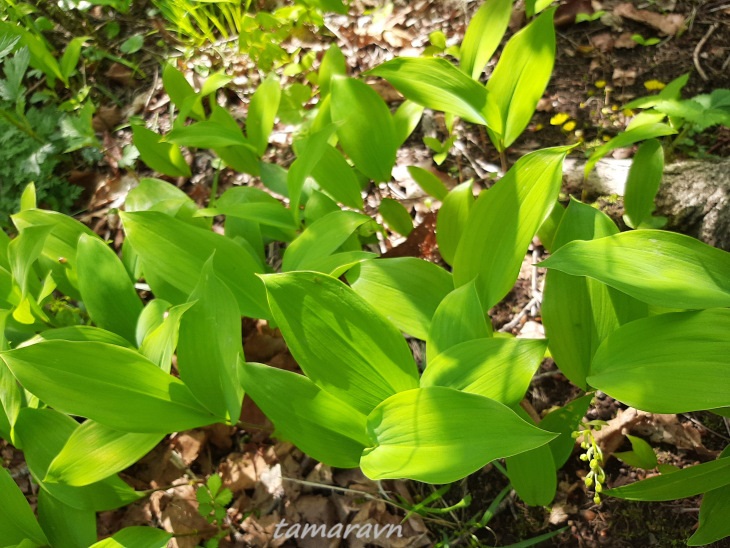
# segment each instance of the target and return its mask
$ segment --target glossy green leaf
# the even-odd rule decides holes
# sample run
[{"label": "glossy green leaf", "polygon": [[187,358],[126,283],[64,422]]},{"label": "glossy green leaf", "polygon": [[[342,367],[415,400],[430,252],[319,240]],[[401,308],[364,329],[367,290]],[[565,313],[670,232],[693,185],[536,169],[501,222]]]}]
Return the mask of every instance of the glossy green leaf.
[{"label": "glossy green leaf", "polygon": [[171,369],[173,353],[178,343],[180,324],[183,315],[194,303],[185,303],[164,311],[164,318],[161,323],[148,331],[144,337],[138,351],[148,359],[159,366],[164,372],[169,373]]},{"label": "glossy green leaf", "polygon": [[20,211],[37,208],[37,202],[35,185],[31,181],[24,189],[20,199]]},{"label": "glossy green leaf", "polygon": [[46,238],[41,257],[37,260],[43,272],[52,272],[54,280],[62,292],[71,298],[80,300],[80,295],[77,288],[76,265],[76,247],[81,235],[86,234],[97,237],[89,228],[72,218],[57,212],[36,209],[32,210],[26,210],[12,216],[13,222],[21,233],[29,227],[38,226],[51,226],[50,233]]},{"label": "glossy green leaf", "polygon": [[185,126],[176,128],[169,132],[165,137],[166,142],[186,147],[207,148],[212,148],[234,146],[252,146],[244,136],[242,130],[234,123],[233,125],[222,123],[218,120],[211,119]]},{"label": "glossy green leaf", "polygon": [[537,231],[537,235],[544,248],[549,252],[552,252],[555,248],[554,241],[557,230],[563,216],[565,209],[560,202],[556,202],[549,216],[545,220]]},{"label": "glossy green leaf", "polygon": [[730,253],[712,247],[688,236],[660,230],[637,230],[590,241],[574,241],[562,247],[539,265],[577,276],[587,276],[596,279],[648,304],[675,309],[679,308],[696,309],[730,306]]},{"label": "glossy green leaf", "polygon": [[188,386],[195,397],[214,415],[225,418],[234,425],[240,416],[243,394],[238,378],[237,356],[243,352],[240,314],[234,296],[225,284],[215,275],[212,257],[205,264],[196,287],[188,299],[194,305],[182,316],[177,353],[177,365],[181,378]]},{"label": "glossy green leaf", "polygon": [[121,335],[134,343],[137,319],[143,308],[142,303],[122,263],[114,251],[98,238],[82,235],[77,246],[78,260],[77,264],[79,289],[85,306],[91,319],[100,327]]},{"label": "glossy green leaf", "polygon": [[395,232],[403,236],[407,236],[413,231],[413,220],[408,211],[401,203],[396,200],[388,198],[383,198],[379,207],[379,212],[382,217],[384,222]]},{"label": "glossy green leaf", "polygon": [[265,257],[263,249],[264,241],[268,239],[289,242],[295,238],[298,225],[295,221],[293,211],[287,208],[277,199],[265,191],[255,187],[231,187],[223,193],[215,203],[216,209],[223,212],[227,215],[225,226],[225,235],[231,238],[242,237],[252,246],[257,249],[257,254],[260,258],[263,267]]},{"label": "glossy green leaf", "polygon": [[55,498],[42,488],[38,494],[38,520],[52,547],[57,548],[77,548],[90,546],[97,540],[96,513],[92,510],[75,508]]},{"label": "glossy green leaf", "polygon": [[700,507],[699,520],[699,526],[696,531],[687,542],[688,546],[704,546],[720,540],[730,535],[730,486],[726,485],[725,486],[706,492],[703,497]]},{"label": "glossy green leaf", "polygon": [[194,289],[203,266],[214,250],[215,254],[214,264],[216,273],[235,295],[242,315],[258,318],[270,317],[266,304],[263,286],[255,273],[260,271],[257,259],[243,247],[224,236],[192,226],[157,212],[121,213],[126,234],[141,259],[145,278],[155,295],[177,305],[183,303]]},{"label": "glossy green leaf", "polygon": [[360,183],[352,168],[338,150],[329,145],[325,145],[322,156],[312,170],[311,175],[320,187],[338,201],[347,206],[361,210],[363,206]]},{"label": "glossy green leaf", "polygon": [[490,189],[480,195],[472,207],[454,259],[453,267],[455,286],[465,285],[475,279],[482,306],[486,311],[502,299],[514,285],[527,249],[537,230],[553,208],[562,182],[562,163],[569,149],[564,146],[538,151],[524,156]]},{"label": "glossy green leaf", "polygon": [[5,467],[0,467],[0,491],[3,495],[0,499],[0,537],[4,546],[9,546],[20,542],[27,538],[41,546],[48,545],[48,541],[43,531],[40,527],[24,495]]},{"label": "glossy green leaf", "polygon": [[63,54],[59,63],[59,69],[65,80],[67,80],[75,73],[81,52],[81,48],[86,41],[92,38],[88,36],[80,36],[74,38],[67,43]]},{"label": "glossy green leaf", "polygon": [[129,432],[175,432],[224,420],[207,412],[194,397],[182,381],[163,372],[154,364],[132,350],[98,342],[45,341],[34,345],[0,353],[0,357],[23,386],[49,405],[68,413],[87,417],[113,428]]},{"label": "glossy green leaf", "polygon": [[423,115],[424,107],[410,100],[404,100],[393,115],[396,138],[396,142],[399,146],[403,145],[417,127]]},{"label": "glossy green leaf", "polygon": [[335,129],[335,125],[329,124],[301,139],[294,141],[293,146],[297,158],[292,164],[287,174],[287,187],[290,200],[290,206],[297,220],[303,190],[306,180],[311,174],[325,153]]},{"label": "glossy green leaf", "polygon": [[512,11],[512,0],[487,0],[474,15],[467,28],[460,50],[460,65],[463,71],[477,81],[484,70],[485,66],[498,47],[507,28]]},{"label": "glossy green leaf", "polygon": [[349,239],[355,230],[372,220],[367,216],[356,212],[338,210],[327,215],[316,221],[305,230],[286,250],[283,257],[282,266],[282,271],[305,270],[312,270],[317,263],[333,254]]},{"label": "glossy green leaf", "polygon": [[246,392],[275,425],[275,436],[291,442],[308,455],[331,466],[346,468],[357,468],[363,450],[369,443],[366,427],[366,416],[341,399],[322,389],[304,376],[287,371],[255,363],[241,364],[239,372],[242,385]]},{"label": "glossy green leaf", "polygon": [[49,329],[43,331],[34,337],[23,342],[19,347],[28,346],[43,341],[57,340],[72,341],[93,341],[106,343],[127,348],[134,348],[133,343],[115,333],[94,326],[78,325],[59,328]]},{"label": "glossy green leaf", "polygon": [[685,468],[676,472],[653,477],[627,485],[604,491],[606,495],[628,500],[643,501],[665,501],[691,497],[726,486],[730,483],[730,459],[725,458],[720,459]]},{"label": "glossy green leaf", "polygon": [[90,548],[165,548],[172,537],[172,533],[150,527],[138,526],[124,528],[110,537],[93,544]]},{"label": "glossy green leaf", "polygon": [[623,403],[653,413],[681,413],[730,406],[730,392],[726,389],[730,383],[730,370],[727,365],[727,357],[730,352],[730,340],[727,335],[730,329],[730,309],[711,309],[658,315],[630,322],[612,333],[599,347],[594,357],[588,382]]},{"label": "glossy green leaf", "polygon": [[10,264],[13,277],[20,287],[22,298],[27,298],[32,276],[34,276],[33,268],[34,264],[41,254],[44,248],[46,240],[53,226],[45,225],[28,227],[9,243],[8,248],[8,259]]},{"label": "glossy green leaf", "polygon": [[258,87],[251,98],[246,123],[246,131],[249,140],[259,154],[263,156],[268,145],[268,140],[273,128],[281,97],[281,90],[280,83],[275,74],[271,73]]},{"label": "glossy green leaf", "polygon": [[636,228],[649,219],[654,209],[654,200],[662,179],[664,167],[664,153],[661,143],[654,138],[641,144],[633,158],[626,183],[624,197],[625,217],[630,227]]},{"label": "glossy green leaf", "polygon": [[331,108],[332,120],[337,126],[337,134],[341,145],[358,170],[377,182],[389,181],[396,156],[398,145],[395,132],[395,127],[390,111],[382,98],[368,85],[361,81],[336,75],[331,82]]},{"label": "glossy green leaf", "polygon": [[646,441],[641,438],[627,434],[626,436],[629,440],[633,450],[624,452],[614,452],[614,456],[618,458],[630,466],[649,470],[654,469],[658,464],[657,458],[651,446]]},{"label": "glossy green leaf", "polygon": [[555,34],[553,22],[554,9],[546,11],[513,36],[508,42],[486,86],[488,105],[485,111],[489,133],[494,145],[500,150],[504,150],[512,144],[526,128],[535,111],[536,107],[546,88],[551,76],[555,57]]},{"label": "glossy green leaf", "polygon": [[318,75],[318,83],[320,90],[320,97],[323,98],[329,94],[332,77],[338,75],[345,76],[347,71],[347,63],[345,57],[337,44],[333,43],[328,48],[322,59]]},{"label": "glossy green leaf", "polygon": [[433,315],[442,299],[453,290],[453,282],[451,274],[442,268],[430,262],[412,257],[378,259],[364,262],[359,267],[359,272],[348,275],[348,280],[355,291],[377,311],[402,331],[422,340],[426,340]]},{"label": "glossy green leaf", "polygon": [[421,378],[421,386],[443,386],[480,395],[510,406],[516,405],[523,399],[531,381],[543,358],[547,341],[535,339],[491,338],[469,340],[447,348],[429,362]]},{"label": "glossy green leaf", "polygon": [[57,456],[51,461],[43,482],[58,483],[75,486],[82,486],[100,481],[121,471],[135,463],[151,450],[164,438],[164,434],[124,432],[110,428],[92,420],[87,420],[74,430]]},{"label": "glossy green leaf", "polygon": [[137,186],[130,191],[126,198],[124,208],[126,212],[146,211],[150,210],[164,213],[193,225],[205,228],[209,226],[205,219],[194,217],[199,208],[196,203],[186,194],[173,184],[159,179],[149,178],[142,178]]},{"label": "glossy green leaf", "polygon": [[586,178],[593,169],[596,163],[607,154],[615,149],[630,146],[637,142],[677,133],[677,131],[666,124],[660,123],[642,125],[620,133],[609,141],[595,149],[589,158],[584,168],[584,174]]},{"label": "glossy green leaf", "polygon": [[223,215],[250,220],[258,223],[265,224],[280,228],[288,231],[292,231],[296,230],[296,225],[291,211],[287,209],[280,203],[249,202],[222,206],[218,203],[215,208],[208,208],[200,210],[197,214],[198,216],[215,217],[213,216]]},{"label": "glossy green leaf", "polygon": [[47,483],[43,482],[50,463],[62,448],[75,429],[78,427],[78,423],[68,416],[51,409],[40,409],[24,408],[19,415],[15,428],[17,437],[21,440],[27,465],[35,481],[52,496],[68,506],[83,510],[101,511],[115,509],[140,499],[145,494],[136,492],[118,477],[110,477],[102,481],[81,487]]},{"label": "glossy green leaf", "polygon": [[430,483],[450,483],[463,478],[494,460],[527,451],[548,443],[555,435],[541,430],[525,422],[507,407],[500,403],[481,396],[443,387],[427,387],[401,392],[390,397],[375,408],[368,417],[368,430],[374,446],[365,450],[360,463],[364,473],[371,479],[407,478]]},{"label": "glossy green leaf", "polygon": [[155,298],[149,301],[145,306],[138,319],[136,330],[136,346],[141,346],[146,336],[162,324],[168,311],[172,305],[167,301]]},{"label": "glossy green leaf", "polygon": [[443,200],[442,206],[438,213],[436,232],[436,237],[440,254],[446,263],[453,266],[460,239],[466,227],[469,214],[474,203],[473,186],[474,181],[470,180],[455,187]]},{"label": "glossy green leaf", "polygon": [[426,169],[416,166],[410,166],[407,168],[409,173],[414,180],[426,193],[435,198],[443,201],[448,194],[449,191],[444,182],[430,171]]},{"label": "glossy green leaf", "polygon": [[399,331],[345,284],[329,276],[311,272],[294,272],[283,274],[268,275],[264,277],[272,312],[292,354],[302,369],[316,385],[366,414],[383,400],[400,391],[418,386],[418,372],[409,348]]},{"label": "glossy green leaf", "polygon": [[[527,504],[531,506],[547,506],[554,500],[557,490],[557,477],[556,468],[551,449],[550,444],[546,444],[528,451],[507,457],[505,462],[510,482],[520,498]],[[534,422],[522,408],[518,407],[516,411],[527,424],[534,424]]]},{"label": "glossy green leaf", "polygon": [[427,339],[426,350],[427,359],[429,363],[439,354],[449,348],[470,340],[491,337],[492,333],[491,322],[487,320],[483,311],[474,282],[470,282],[454,290],[443,298],[433,315]]},{"label": "glossy green leaf", "polygon": [[132,127],[134,144],[139,151],[141,159],[152,169],[163,174],[175,177],[190,177],[191,173],[190,169],[183,156],[180,149],[177,145],[167,142],[162,142],[161,136],[154,132],[140,125],[133,125]]},{"label": "glossy green leaf", "polygon": [[454,114],[469,122],[485,125],[484,111],[487,101],[487,93],[484,87],[444,59],[436,58],[414,58],[398,57],[370,70],[366,74],[382,77],[389,82],[408,99],[425,107]]},{"label": "glossy green leaf", "polygon": [[7,252],[10,241],[11,241],[8,235],[4,231],[0,231],[0,267],[6,270],[10,270],[10,266],[7,255]]},{"label": "glossy green leaf", "polygon": [[[197,120],[201,120],[205,118],[205,113],[202,104],[199,100],[193,104],[196,93],[183,74],[170,63],[166,63],[163,71],[162,78],[163,86],[173,104],[182,109],[187,104],[192,105],[186,109],[188,110],[187,114]],[[186,113],[180,113],[183,118]]]},{"label": "glossy green leaf", "polygon": [[[570,381],[583,389],[587,389],[586,379],[592,358],[600,343],[621,324],[647,314],[647,306],[594,279],[572,276],[556,270],[551,270],[547,273],[542,307],[543,321],[552,355],[557,365]],[[589,240],[605,237],[618,233],[618,229],[609,217],[597,209],[572,199],[563,216],[554,238],[553,249],[558,249],[573,240]]]},{"label": "glossy green leaf", "polygon": [[561,433],[560,435],[549,443],[556,469],[560,469],[567,461],[572,453],[575,446],[575,440],[571,434],[578,430],[578,426],[586,414],[593,398],[593,394],[588,394],[571,401],[563,407],[554,409],[546,414],[539,424],[540,428],[549,431]]}]

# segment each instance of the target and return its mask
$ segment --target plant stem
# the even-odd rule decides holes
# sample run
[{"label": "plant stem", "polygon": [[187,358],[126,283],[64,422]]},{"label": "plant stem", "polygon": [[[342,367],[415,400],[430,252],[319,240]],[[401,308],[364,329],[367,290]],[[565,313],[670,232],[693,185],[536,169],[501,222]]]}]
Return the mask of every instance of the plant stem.
[{"label": "plant stem", "polygon": [[500,150],[499,153],[500,160],[501,164],[501,168],[503,175],[507,173],[508,167],[506,154],[504,150]]}]

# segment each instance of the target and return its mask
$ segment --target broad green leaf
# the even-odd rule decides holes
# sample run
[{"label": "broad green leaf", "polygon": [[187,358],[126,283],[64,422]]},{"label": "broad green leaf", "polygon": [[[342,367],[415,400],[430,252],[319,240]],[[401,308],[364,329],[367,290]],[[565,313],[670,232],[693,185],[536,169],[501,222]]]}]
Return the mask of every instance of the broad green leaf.
[{"label": "broad green leaf", "polygon": [[382,217],[384,222],[395,232],[403,236],[408,236],[413,229],[413,221],[407,209],[398,201],[390,198],[383,198],[379,207],[379,212]]},{"label": "broad green leaf", "polygon": [[[505,462],[510,482],[520,498],[527,504],[531,506],[548,506],[555,497],[557,489],[557,478],[556,467],[550,444],[558,439],[556,438],[549,443],[528,451],[507,457]],[[529,424],[534,424],[534,420],[520,407],[516,407],[516,413]]]},{"label": "broad green leaf", "polygon": [[51,52],[43,39],[31,33],[19,24],[15,24],[3,21],[0,21],[0,32],[3,35],[16,36],[20,37],[19,45],[28,47],[30,55],[30,65],[35,68],[43,72],[48,77],[51,88],[57,77],[67,85],[68,81],[64,76],[52,52]]},{"label": "broad green leaf", "polygon": [[494,337],[468,340],[445,349],[429,362],[421,378],[421,386],[443,386],[483,396],[509,406],[517,405],[524,397],[533,376],[537,370],[545,353],[546,341],[534,339],[495,338]]},{"label": "broad green leaf", "polygon": [[168,302],[162,299],[151,299],[145,306],[138,319],[136,330],[136,346],[141,346],[145,338],[149,334],[162,324],[168,311],[172,305]]},{"label": "broad green leaf", "polygon": [[658,101],[668,99],[679,99],[681,96],[681,91],[687,83],[689,79],[690,73],[686,73],[668,83],[658,94],[639,98],[627,103],[624,107],[625,109],[646,108],[653,107]]},{"label": "broad green leaf", "polygon": [[36,191],[35,184],[31,182],[26,186],[21,195],[20,202],[20,211],[37,208],[37,204]]},{"label": "broad green leaf", "polygon": [[575,440],[571,434],[578,429],[579,424],[585,416],[593,398],[593,394],[587,394],[572,401],[562,407],[554,409],[546,414],[539,424],[542,429],[554,432],[559,432],[560,436],[551,441],[549,445],[552,453],[556,469],[560,469],[568,460],[575,446]]},{"label": "broad green leaf", "polygon": [[514,285],[527,249],[538,228],[550,213],[557,198],[562,179],[562,163],[570,148],[558,147],[538,151],[524,156],[490,189],[480,195],[472,207],[454,259],[453,267],[455,286],[465,285],[475,279],[482,306],[487,310],[501,300]]},{"label": "broad green leaf", "polygon": [[98,238],[82,235],[77,246],[78,260],[77,264],[79,289],[82,299],[91,319],[100,327],[121,335],[131,342],[135,341],[136,322],[143,307],[142,303],[122,263],[114,251]]},{"label": "broad green leaf", "polygon": [[298,218],[298,213],[304,187],[306,180],[311,174],[325,153],[335,129],[334,125],[330,124],[293,143],[293,148],[298,157],[292,164],[287,174],[287,186],[290,199],[290,207],[294,213],[296,221]]},{"label": "broad green leaf", "polygon": [[675,309],[679,308],[696,309],[730,306],[730,253],[712,247],[688,236],[660,230],[637,230],[589,241],[574,241],[562,247],[539,265],[577,276],[586,276],[596,279],[648,304]]},{"label": "broad green leaf", "polygon": [[239,374],[242,385],[246,392],[275,425],[275,436],[291,442],[308,455],[331,466],[346,468],[357,468],[363,450],[369,443],[366,427],[366,416],[343,400],[320,388],[305,376],[259,364],[249,363],[240,365]]},{"label": "broad green leaf", "polygon": [[587,177],[593,169],[596,163],[607,154],[613,150],[631,145],[637,142],[668,135],[677,134],[676,130],[665,124],[659,123],[642,125],[620,133],[609,141],[595,149],[589,158],[584,168],[584,176]]},{"label": "broad green leaf", "polygon": [[338,201],[349,207],[362,209],[363,205],[360,184],[354,171],[339,151],[330,145],[325,145],[322,156],[312,170],[311,175],[320,187]]},{"label": "broad green leaf", "polygon": [[215,207],[224,212],[227,216],[225,224],[225,235],[231,238],[243,237],[255,250],[263,266],[265,259],[263,245],[267,240],[289,242],[295,238],[298,226],[295,221],[293,211],[284,207],[282,203],[270,194],[258,188],[250,187],[231,187],[223,193],[215,203]]},{"label": "broad green leaf", "polygon": [[311,270],[315,264],[330,256],[344,244],[359,227],[371,221],[370,217],[356,212],[338,210],[327,215],[316,221],[305,230],[286,250],[283,257],[282,266],[282,271],[305,270]]},{"label": "broad green leaf", "polygon": [[681,312],[653,316],[628,323],[611,334],[599,347],[594,357],[588,382],[623,403],[653,413],[680,413],[730,406],[730,394],[727,389],[730,377],[726,356],[730,353],[730,340],[727,335],[730,325],[730,309],[711,309],[710,310]]},{"label": "broad green leaf", "polygon": [[688,546],[704,546],[722,539],[730,535],[730,486],[726,485],[725,486],[706,492],[703,497],[700,507],[699,520],[699,526],[696,531],[687,542]]},{"label": "broad green leaf", "polygon": [[234,146],[238,145],[246,147],[251,145],[248,140],[244,137],[242,130],[234,123],[233,126],[211,119],[185,126],[176,128],[169,132],[165,137],[166,142],[188,147],[205,148],[203,149]]},{"label": "broad green leaf", "polygon": [[48,541],[43,531],[40,527],[24,495],[5,467],[0,467],[0,491],[3,495],[0,499],[0,536],[4,547],[19,543],[25,539],[29,539],[41,546],[48,545]]},{"label": "broad green leaf", "polygon": [[90,548],[165,548],[172,537],[172,533],[150,527],[140,526],[134,526],[125,528],[110,537],[93,544]]},{"label": "broad green leaf", "polygon": [[257,259],[244,248],[224,236],[192,226],[157,212],[121,213],[126,234],[141,259],[145,278],[155,295],[177,305],[185,302],[195,287],[203,266],[214,250],[215,256],[214,262],[216,273],[235,295],[242,315],[257,318],[270,318],[266,304],[263,286],[255,273],[260,271]]},{"label": "broad green leaf", "polygon": [[549,252],[555,251],[555,244],[554,242],[556,233],[565,211],[565,209],[560,202],[556,202],[549,216],[545,220],[537,231],[537,235],[544,248]]},{"label": "broad green leaf", "polygon": [[446,263],[453,265],[460,239],[465,229],[471,209],[474,203],[473,186],[474,181],[470,180],[457,186],[446,195],[441,208],[438,213],[436,235],[439,251]]},{"label": "broad green leaf", "polygon": [[338,278],[346,272],[358,264],[364,262],[374,259],[378,257],[375,253],[360,251],[344,251],[335,253],[332,255],[312,263],[308,270],[319,272]]},{"label": "broad green leaf", "polygon": [[399,331],[345,284],[329,276],[311,272],[294,272],[284,274],[266,275],[264,279],[273,316],[283,335],[292,354],[308,377],[321,388],[364,413],[368,413],[383,400],[400,391],[418,386],[418,372],[409,348]]},{"label": "broad green leaf", "polygon": [[329,94],[332,77],[336,75],[345,76],[347,71],[347,63],[345,57],[339,47],[333,43],[328,48],[322,59],[318,75],[318,83],[320,90],[320,97],[323,98]]},{"label": "broad green leaf", "polygon": [[376,310],[402,331],[422,340],[426,340],[433,315],[442,299],[453,290],[453,282],[451,274],[442,268],[430,262],[412,257],[377,259],[364,262],[359,267],[359,273],[348,274],[348,280],[355,291]]},{"label": "broad green leaf", "polygon": [[542,96],[551,77],[555,56],[555,32],[553,22],[554,8],[546,11],[517,33],[509,40],[486,86],[488,104],[485,113],[489,134],[493,143],[498,149],[503,151],[513,143],[525,129],[533,115],[538,102]]},{"label": "broad green leaf", "polygon": [[445,60],[438,58],[414,58],[398,57],[370,70],[366,74],[384,78],[389,82],[409,100],[432,109],[455,114],[467,121],[482,125],[486,124],[483,112],[487,102],[487,93],[485,87]]},{"label": "broad green leaf", "polygon": [[38,494],[38,520],[49,540],[49,544],[55,548],[77,548],[90,546],[97,540],[96,513],[92,510],[75,508],[55,498],[42,488]]},{"label": "broad green leaf", "polygon": [[264,154],[268,145],[269,137],[273,128],[281,97],[281,88],[277,76],[272,72],[259,86],[251,98],[246,123],[246,132],[249,140],[260,156]]},{"label": "broad green leaf", "polygon": [[4,230],[0,230],[0,267],[6,270],[10,270],[10,266],[7,255],[7,251],[9,244],[11,240]]},{"label": "broad green leaf", "polygon": [[245,145],[219,146],[214,148],[215,153],[224,161],[226,165],[236,171],[249,174],[255,176],[259,176],[261,163],[260,158],[257,152],[249,143]]},{"label": "broad green leaf", "polygon": [[178,343],[180,323],[183,315],[194,303],[185,303],[165,310],[163,322],[146,333],[139,348],[139,352],[148,359],[159,366],[164,372],[169,373],[171,369],[173,353]]},{"label": "broad green leaf", "polygon": [[396,141],[399,146],[403,145],[417,127],[423,115],[424,107],[410,100],[405,100],[397,109],[393,115],[393,119],[395,128]]},{"label": "broad green leaf", "polygon": [[654,209],[654,201],[661,182],[664,168],[664,153],[661,143],[654,138],[641,144],[633,158],[626,183],[624,195],[625,219],[631,228],[638,228],[641,224],[649,219]]},{"label": "broad green leaf", "polygon": [[389,181],[396,156],[398,146],[393,119],[385,102],[369,85],[357,80],[336,75],[331,82],[331,108],[332,120],[337,126],[337,134],[341,145],[358,170],[377,182]]},{"label": "broad green leaf", "polygon": [[88,417],[112,428],[128,432],[141,432],[158,433],[179,431],[222,421],[223,417],[216,417],[202,407],[182,381],[163,372],[154,364],[132,350],[99,342],[73,342],[51,340],[26,347],[0,353],[0,357],[23,386],[48,404],[67,413]]},{"label": "broad green leaf", "polygon": [[19,347],[29,346],[38,342],[54,340],[75,341],[94,341],[106,343],[127,348],[134,348],[134,344],[118,334],[96,327],[84,325],[74,325],[65,327],[45,330],[18,346]]},{"label": "broad green leaf", "polygon": [[371,479],[407,478],[430,483],[450,483],[463,478],[494,460],[527,451],[548,443],[555,435],[528,424],[507,407],[500,403],[481,396],[443,387],[427,387],[401,392],[390,397],[375,408],[368,416],[368,431],[374,446],[365,450],[360,462],[363,472]]},{"label": "broad green leaf", "polygon": [[208,208],[199,210],[197,216],[214,217],[220,215],[224,215],[252,221],[262,224],[268,225],[289,231],[293,231],[297,228],[291,211],[287,209],[280,203],[252,202],[227,205],[223,205],[217,204],[215,208]]},{"label": "broad green leaf", "polygon": [[132,127],[134,144],[139,151],[141,159],[152,169],[158,172],[169,176],[178,177],[190,177],[191,173],[190,168],[186,162],[178,146],[168,142],[162,142],[162,137],[156,133],[140,125],[133,125]]},{"label": "broad green leaf", "polygon": [[115,430],[92,420],[87,420],[74,430],[59,453],[50,463],[43,482],[58,483],[75,486],[82,486],[97,482],[115,474],[132,465],[155,447],[163,438],[165,434],[153,433],[134,433]]},{"label": "broad green leaf", "polygon": [[[180,109],[185,105],[188,100],[196,95],[195,91],[183,74],[170,63],[166,63],[163,72],[162,78],[163,86],[173,104]],[[201,102],[197,102],[193,108],[187,113],[196,120],[201,120],[205,118],[205,113]]]},{"label": "broad green leaf", "polygon": [[445,350],[464,342],[475,339],[487,338],[492,336],[492,329],[491,322],[486,319],[473,281],[454,290],[443,298],[433,315],[426,343],[427,362],[429,363],[438,355]]},{"label": "broad green leaf", "polygon": [[83,487],[44,483],[43,479],[53,458],[57,455],[73,432],[78,427],[78,423],[68,416],[49,408],[41,409],[24,408],[19,415],[15,428],[17,437],[21,440],[27,465],[35,481],[52,496],[63,503],[76,509],[98,511],[115,509],[140,499],[145,494],[136,492],[118,477],[115,476]]},{"label": "broad green leaf", "polygon": [[658,464],[657,458],[651,446],[646,441],[641,438],[627,434],[626,436],[629,440],[632,446],[632,450],[625,452],[615,452],[614,456],[618,458],[630,466],[650,470],[656,468]]},{"label": "broad green leaf", "polygon": [[21,298],[27,298],[32,276],[35,276],[33,269],[34,264],[40,256],[44,248],[46,240],[53,226],[45,225],[28,227],[9,243],[8,248],[8,259],[10,263],[12,274],[14,279],[19,286],[21,291]]},{"label": "broad green leaf", "polygon": [[[587,389],[586,379],[592,358],[600,343],[621,324],[647,314],[647,306],[594,279],[573,276],[551,269],[546,278],[542,308],[543,320],[551,353],[557,365],[570,381],[583,389]],[[558,249],[574,240],[590,240],[608,236],[618,233],[618,229],[609,217],[597,209],[572,199],[563,216],[554,238],[553,249]]]},{"label": "broad green leaf", "polygon": [[243,352],[240,314],[234,296],[225,284],[215,275],[212,256],[205,264],[196,287],[188,299],[192,306],[184,314],[180,322],[177,352],[177,365],[181,379],[189,386],[192,393],[212,414],[225,418],[234,425],[239,419],[243,397],[243,392],[238,381],[237,356]]},{"label": "broad green leaf", "polygon": [[126,212],[146,211],[150,210],[165,213],[195,226],[206,228],[210,226],[207,220],[194,217],[199,208],[190,197],[173,184],[155,178],[142,178],[136,187],[131,190],[127,196],[124,208]]},{"label": "broad green leaf", "polygon": [[63,77],[66,81],[75,73],[81,52],[81,48],[86,41],[92,38],[88,36],[81,36],[72,39],[66,44],[64,52],[60,60],[59,69]]},{"label": "broad green leaf", "polygon": [[489,61],[499,45],[507,28],[512,11],[512,0],[487,0],[474,15],[467,28],[460,50],[460,65],[463,71],[477,81],[484,70],[485,65]]},{"label": "broad green leaf", "polygon": [[611,496],[628,500],[643,501],[667,501],[690,497],[720,488],[730,484],[730,458],[721,458],[714,461],[688,467],[673,473],[653,477],[627,485],[604,491],[605,495]]},{"label": "broad green leaf", "polygon": [[46,239],[41,256],[38,261],[43,272],[52,272],[53,278],[61,292],[70,297],[77,300],[81,299],[77,288],[76,263],[76,247],[81,235],[86,234],[97,237],[89,228],[72,218],[57,212],[36,209],[32,210],[26,210],[12,216],[13,222],[21,233],[29,227],[46,225],[52,227],[50,233]]},{"label": "broad green leaf", "polygon": [[409,173],[414,180],[426,193],[439,200],[443,200],[447,196],[449,191],[448,189],[441,179],[440,179],[429,170],[416,166],[410,166],[407,168]]}]

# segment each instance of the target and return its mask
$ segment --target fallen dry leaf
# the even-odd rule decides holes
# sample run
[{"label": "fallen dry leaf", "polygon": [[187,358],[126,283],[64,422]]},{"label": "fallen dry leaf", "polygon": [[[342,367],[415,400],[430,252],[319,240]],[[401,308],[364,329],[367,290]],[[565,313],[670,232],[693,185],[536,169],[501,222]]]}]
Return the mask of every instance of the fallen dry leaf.
[{"label": "fallen dry leaf", "polygon": [[620,49],[632,49],[639,45],[635,40],[632,39],[633,33],[629,32],[624,32],[614,41],[614,47]]},{"label": "fallen dry leaf", "polygon": [[682,15],[673,13],[664,15],[647,10],[641,10],[637,9],[630,3],[623,3],[616,6],[613,11],[614,14],[637,22],[643,23],[654,28],[664,35],[674,36],[684,27],[685,19]]},{"label": "fallen dry leaf", "polygon": [[198,457],[203,447],[207,440],[207,436],[205,432],[200,430],[191,430],[177,435],[173,437],[172,442],[173,446],[180,456],[186,466],[190,466]]}]

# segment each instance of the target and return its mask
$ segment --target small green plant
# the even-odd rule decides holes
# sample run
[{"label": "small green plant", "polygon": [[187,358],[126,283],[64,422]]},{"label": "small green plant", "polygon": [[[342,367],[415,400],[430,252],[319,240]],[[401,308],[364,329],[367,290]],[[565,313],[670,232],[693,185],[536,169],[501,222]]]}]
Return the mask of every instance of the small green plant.
[{"label": "small green plant", "polygon": [[645,38],[640,34],[632,34],[631,39],[638,44],[645,47],[653,46],[658,44],[662,41],[660,39],[655,37],[649,38]]},{"label": "small green plant", "polygon": [[228,531],[224,524],[226,516],[226,507],[231,501],[233,496],[230,489],[222,487],[222,478],[217,474],[212,474],[204,485],[200,485],[196,491],[196,498],[199,504],[198,509],[199,513],[203,517],[210,523],[215,525],[218,530],[216,536],[206,542],[206,548],[217,548],[219,543],[220,539],[227,535]]}]

